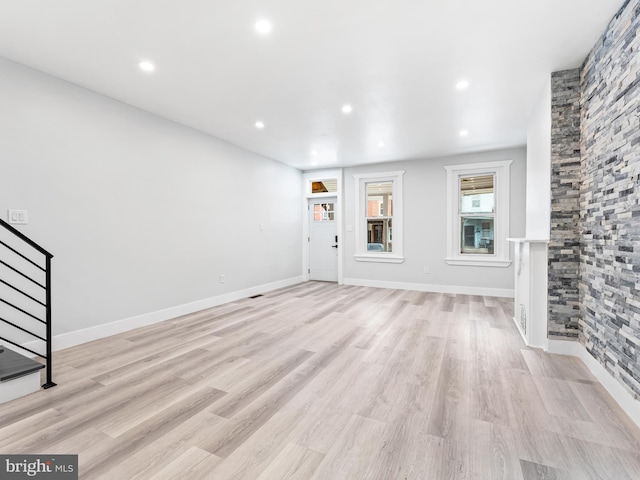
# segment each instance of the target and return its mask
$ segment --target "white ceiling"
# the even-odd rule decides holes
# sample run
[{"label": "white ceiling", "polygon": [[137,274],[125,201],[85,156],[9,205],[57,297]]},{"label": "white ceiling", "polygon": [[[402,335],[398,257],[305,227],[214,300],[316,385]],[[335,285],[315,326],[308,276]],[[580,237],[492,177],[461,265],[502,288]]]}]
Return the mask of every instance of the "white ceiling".
[{"label": "white ceiling", "polygon": [[[352,165],[382,161],[423,158],[521,145],[525,144],[527,118],[550,72],[579,66],[623,1],[617,0],[191,0],[0,0],[0,56],[26,65],[202,131],[258,153],[302,169]],[[255,32],[254,23],[264,17],[273,23],[273,31],[264,37]],[[143,58],[156,64],[155,73],[143,73],[137,66]],[[454,87],[461,78],[470,81],[469,88],[461,92]],[[341,106],[348,102],[355,109],[349,116],[341,114]],[[258,119],[267,125],[260,131],[253,126]],[[463,128],[469,132],[464,138],[458,134]]]}]

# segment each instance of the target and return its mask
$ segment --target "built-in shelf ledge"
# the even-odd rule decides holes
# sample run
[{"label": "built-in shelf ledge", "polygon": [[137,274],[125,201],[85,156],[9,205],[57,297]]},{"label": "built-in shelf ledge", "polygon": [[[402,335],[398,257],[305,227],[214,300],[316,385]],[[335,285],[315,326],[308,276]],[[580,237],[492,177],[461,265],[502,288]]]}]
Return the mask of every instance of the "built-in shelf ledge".
[{"label": "built-in shelf ledge", "polygon": [[545,243],[545,244],[549,242],[549,239],[531,238],[507,238],[507,241],[517,243]]}]

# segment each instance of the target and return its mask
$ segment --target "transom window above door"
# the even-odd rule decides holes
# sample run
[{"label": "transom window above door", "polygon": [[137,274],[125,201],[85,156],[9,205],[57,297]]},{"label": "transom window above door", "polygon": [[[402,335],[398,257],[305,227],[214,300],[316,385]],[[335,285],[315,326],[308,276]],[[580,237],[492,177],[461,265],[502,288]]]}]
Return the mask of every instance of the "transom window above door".
[{"label": "transom window above door", "polygon": [[337,179],[324,179],[322,180],[315,180],[311,181],[311,194],[328,193],[337,193]]}]

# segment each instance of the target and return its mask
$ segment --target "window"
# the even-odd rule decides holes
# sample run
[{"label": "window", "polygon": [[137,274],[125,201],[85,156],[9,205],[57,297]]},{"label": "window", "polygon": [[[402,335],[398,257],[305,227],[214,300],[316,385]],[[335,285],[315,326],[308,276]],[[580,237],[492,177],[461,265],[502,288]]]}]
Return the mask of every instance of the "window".
[{"label": "window", "polygon": [[319,222],[334,221],[334,203],[324,203],[322,204],[313,204],[314,210],[314,222]]},{"label": "window", "polygon": [[305,198],[339,197],[340,195],[342,172],[341,170],[323,170],[325,171],[311,172],[303,175],[304,194]]},{"label": "window", "polygon": [[337,193],[337,179],[324,179],[322,180],[317,180],[311,181],[311,194],[326,193]]},{"label": "window", "polygon": [[358,261],[400,263],[404,261],[402,235],[402,178],[404,171],[396,172],[354,175],[356,195],[355,203],[356,224],[355,234],[356,240],[356,254],[354,258]]},{"label": "window", "polygon": [[367,251],[393,252],[392,232],[393,218],[392,206],[393,190],[393,181],[378,183],[366,183],[367,213]]},{"label": "window", "polygon": [[494,253],[495,196],[494,191],[494,175],[486,175],[474,176],[468,175],[459,177],[459,220],[461,227],[461,234],[459,248],[459,253],[466,254],[490,255]]},{"label": "window", "polygon": [[447,263],[453,265],[510,266],[508,238],[509,232],[509,201],[510,161],[446,166],[448,189],[447,216],[448,229],[447,234]]}]

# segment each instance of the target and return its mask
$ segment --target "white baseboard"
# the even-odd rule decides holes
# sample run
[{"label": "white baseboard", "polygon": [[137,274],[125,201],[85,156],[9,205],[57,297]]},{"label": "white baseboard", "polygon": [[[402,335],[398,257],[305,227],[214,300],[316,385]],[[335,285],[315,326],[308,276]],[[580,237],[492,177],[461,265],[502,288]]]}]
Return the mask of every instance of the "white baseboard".
[{"label": "white baseboard", "polygon": [[585,347],[577,341],[555,340],[550,339],[548,352],[575,356],[581,359],[581,360],[631,419],[640,427],[640,401],[637,401],[620,383],[617,379],[613,376],[592,356],[589,353]]},{"label": "white baseboard", "polygon": [[502,289],[478,287],[427,284],[384,281],[364,279],[348,278],[343,278],[343,284],[348,285],[407,290],[441,293],[472,295],[513,298],[514,294],[514,289]]},{"label": "white baseboard", "polygon": [[573,356],[580,356],[579,351],[579,347],[585,348],[578,342],[577,338],[573,340],[564,340],[549,338],[548,343],[547,349],[545,349],[548,353],[559,354]]},{"label": "white baseboard", "polygon": [[[528,347],[535,348],[544,350],[545,352],[549,351],[548,348],[548,341],[546,337],[545,337],[540,344],[536,344],[532,343],[525,333],[522,330],[520,326],[519,321],[516,317],[512,317],[517,330],[519,332],[524,343]],[[561,353],[559,352],[551,352],[554,353]],[[570,353],[565,353],[568,354]]]},{"label": "white baseboard", "polygon": [[[52,340],[52,351],[60,350],[88,342],[167,320],[252,296],[258,294],[290,286],[304,281],[303,276],[298,276],[233,292],[153,312],[96,326],[54,336]],[[25,347],[35,350],[38,346],[38,342],[24,343]],[[24,355],[34,356],[30,354],[21,351]]]}]

